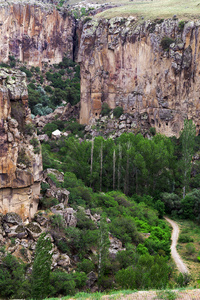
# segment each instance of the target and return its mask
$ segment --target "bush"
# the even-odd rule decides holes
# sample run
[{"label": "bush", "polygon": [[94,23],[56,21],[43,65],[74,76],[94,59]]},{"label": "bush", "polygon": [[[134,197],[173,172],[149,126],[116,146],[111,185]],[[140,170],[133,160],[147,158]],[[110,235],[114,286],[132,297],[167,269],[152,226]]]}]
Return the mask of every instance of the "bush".
[{"label": "bush", "polygon": [[151,127],[149,131],[150,131],[150,133],[154,136],[156,134],[156,130],[155,127]]},{"label": "bush", "polygon": [[119,118],[123,113],[123,108],[118,106],[119,107],[117,107],[113,110],[113,114],[115,118]]},{"label": "bush", "polygon": [[35,148],[39,145],[39,142],[37,138],[33,138],[30,140],[30,144]]},{"label": "bush", "polygon": [[193,238],[192,238],[189,236],[185,234],[180,234],[178,241],[180,243],[187,243],[194,242]]},{"label": "bush", "polygon": [[[44,197],[40,199],[39,202],[39,209],[44,209],[44,210],[48,209],[53,206],[59,204],[59,203],[58,199],[54,198],[50,198]],[[48,188],[46,185],[45,188]]]},{"label": "bush", "polygon": [[103,116],[105,116],[109,114],[111,110],[108,104],[104,102],[102,105],[101,114]]},{"label": "bush", "polygon": [[24,128],[24,134],[31,135],[29,136],[33,135],[34,131],[35,133],[35,126],[31,123],[29,123],[25,125]]},{"label": "bush", "polygon": [[163,37],[161,41],[161,45],[164,51],[169,51],[169,48],[172,43],[174,43],[174,40],[166,36],[164,37]]},{"label": "bush", "polygon": [[24,148],[20,150],[18,154],[17,163],[20,164],[24,164],[27,168],[31,166],[31,162],[29,157],[27,156]]},{"label": "bush", "polygon": [[189,255],[191,255],[195,253],[196,251],[195,247],[192,243],[188,243],[186,246],[186,253]]},{"label": "bush", "polygon": [[182,31],[183,31],[185,25],[185,21],[181,20],[178,25],[179,30]]},{"label": "bush", "polygon": [[91,272],[92,271],[94,271],[95,267],[94,263],[91,260],[87,259],[83,259],[82,262],[78,263],[77,266],[79,271],[81,272],[85,272],[87,274]]},{"label": "bush", "polygon": [[55,271],[50,274],[50,282],[51,290],[50,295],[53,296],[60,297],[60,295],[71,295],[75,294],[75,288],[76,284],[72,276],[72,274],[70,274],[63,272],[59,271]]}]

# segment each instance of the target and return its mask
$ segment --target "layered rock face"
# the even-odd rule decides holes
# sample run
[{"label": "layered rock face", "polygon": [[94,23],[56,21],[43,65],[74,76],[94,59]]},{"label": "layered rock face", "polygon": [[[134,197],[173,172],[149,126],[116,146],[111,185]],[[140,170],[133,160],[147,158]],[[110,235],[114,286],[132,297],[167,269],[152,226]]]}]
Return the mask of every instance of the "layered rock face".
[{"label": "layered rock face", "polygon": [[28,107],[28,94],[26,82],[26,77],[24,73],[20,71],[13,71],[5,69],[0,69],[0,153],[0,212],[5,213],[14,211],[21,215],[22,218],[33,217],[33,216],[37,209],[38,199],[40,192],[40,184],[42,173],[42,160],[40,148],[35,131],[32,124],[30,110]]},{"label": "layered rock face", "polygon": [[27,1],[17,1],[11,4],[4,1],[0,6],[1,13],[0,18],[0,53],[1,61],[7,62],[9,54],[23,62],[27,62],[29,65],[42,66],[42,64],[47,62],[51,64],[57,63],[61,61],[64,54],[73,59],[73,39],[75,28],[74,18],[67,16],[67,12],[60,13],[52,4],[43,3],[35,1],[35,3],[27,3]]},{"label": "layered rock face", "polygon": [[[90,21],[80,27],[81,36],[78,60],[81,65],[81,102],[80,123],[85,124],[91,123],[93,119],[98,118],[101,111],[102,103],[107,102],[111,108],[122,106],[125,112],[133,116],[138,127],[155,127],[157,131],[169,136],[178,135],[183,126],[184,118],[190,118],[195,122],[198,134],[200,125],[199,115],[200,109],[199,91],[200,87],[200,43],[199,22],[188,22],[181,30],[178,20],[166,20],[152,23],[148,22],[136,26],[136,20],[131,16],[128,20],[117,18],[109,20]],[[170,41],[170,46],[166,46],[164,37],[169,37],[175,41]],[[169,50],[163,49],[169,47]]]}]

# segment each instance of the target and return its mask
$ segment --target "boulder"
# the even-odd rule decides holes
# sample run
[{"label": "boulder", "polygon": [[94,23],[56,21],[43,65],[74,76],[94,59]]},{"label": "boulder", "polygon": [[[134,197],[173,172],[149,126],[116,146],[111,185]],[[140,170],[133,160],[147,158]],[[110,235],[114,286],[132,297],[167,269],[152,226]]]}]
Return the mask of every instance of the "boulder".
[{"label": "boulder", "polygon": [[7,213],[3,218],[3,221],[7,223],[14,224],[12,225],[17,225],[22,224],[22,220],[20,216],[16,213],[14,212],[9,212],[11,213]]},{"label": "boulder", "polygon": [[97,277],[96,274],[92,271],[87,275],[86,287],[87,286],[90,290],[97,281]]},{"label": "boulder", "polygon": [[34,222],[32,222],[30,223],[27,225],[26,224],[26,228],[30,237],[34,240],[38,238],[42,232],[42,230],[40,226],[38,226],[40,225]]},{"label": "boulder", "polygon": [[65,254],[62,254],[57,261],[57,265],[62,267],[65,268],[69,267],[71,264],[71,262],[69,256]]},{"label": "boulder", "polygon": [[58,130],[53,131],[52,134],[52,139],[56,140],[60,138],[62,134],[62,132],[61,131],[57,129]]}]

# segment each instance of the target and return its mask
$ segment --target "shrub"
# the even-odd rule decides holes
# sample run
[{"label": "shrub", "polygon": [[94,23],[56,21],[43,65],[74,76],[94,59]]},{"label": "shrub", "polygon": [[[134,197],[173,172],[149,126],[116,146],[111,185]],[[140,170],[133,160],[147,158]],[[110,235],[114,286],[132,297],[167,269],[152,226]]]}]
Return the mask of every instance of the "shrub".
[{"label": "shrub", "polygon": [[[59,204],[59,203],[58,199],[50,197],[51,198],[44,197],[40,199],[39,202],[39,209],[48,209],[53,206]],[[47,185],[46,188],[48,188]]]},{"label": "shrub", "polygon": [[18,164],[23,164],[27,167],[30,167],[31,166],[31,162],[29,157],[27,156],[24,148],[22,148],[20,152],[19,150],[17,161]]},{"label": "shrub", "polygon": [[82,262],[81,262],[77,264],[78,268],[78,270],[81,272],[82,271],[86,273],[87,274],[91,272],[92,271],[94,271],[95,267],[94,263],[91,260],[87,259],[83,259]]},{"label": "shrub", "polygon": [[171,44],[174,43],[174,40],[169,37],[165,36],[166,37],[163,37],[161,41],[161,45],[164,51],[168,51]]},{"label": "shrub", "polygon": [[151,127],[149,131],[150,131],[150,133],[154,136],[156,134],[156,130],[155,127]]},{"label": "shrub", "polygon": [[30,140],[30,144],[35,148],[39,145],[39,142],[37,138],[33,138]]},{"label": "shrub", "polygon": [[65,228],[65,222],[64,218],[60,215],[57,214],[57,215],[50,216],[52,217],[50,219],[52,228],[56,229],[61,230]]},{"label": "shrub", "polygon": [[192,239],[189,235],[185,234],[180,234],[178,242],[179,241],[181,243],[187,243],[194,242],[193,237]]},{"label": "shrub", "polygon": [[29,70],[24,66],[20,67],[20,70],[26,74],[27,78],[31,78],[32,76],[32,72]]},{"label": "shrub", "polygon": [[35,133],[35,128],[33,124],[31,123],[29,123],[25,125],[24,128],[24,134],[31,135],[29,136],[33,135],[34,131]]},{"label": "shrub", "polygon": [[192,243],[188,243],[186,246],[186,253],[189,255],[191,255],[195,253],[196,251],[195,247]]},{"label": "shrub", "polygon": [[50,282],[51,290],[50,295],[53,296],[68,295],[73,295],[75,292],[75,288],[76,284],[74,280],[73,279],[72,274],[69,274],[65,272],[57,271],[55,271],[51,273],[50,278]]},{"label": "shrub", "polygon": [[108,115],[109,114],[111,110],[108,104],[104,102],[102,105],[101,115],[104,116]]},{"label": "shrub", "polygon": [[119,118],[123,113],[123,108],[118,106],[119,107],[116,107],[113,111],[113,113],[114,117]]},{"label": "shrub", "polygon": [[178,25],[179,30],[182,31],[183,31],[185,25],[185,21],[181,20]]}]

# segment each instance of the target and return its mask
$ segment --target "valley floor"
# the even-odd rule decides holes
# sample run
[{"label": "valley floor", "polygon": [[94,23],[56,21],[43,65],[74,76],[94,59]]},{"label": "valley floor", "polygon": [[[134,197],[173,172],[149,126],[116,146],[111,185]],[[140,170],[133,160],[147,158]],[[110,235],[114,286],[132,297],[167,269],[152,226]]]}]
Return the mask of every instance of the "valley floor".
[{"label": "valley floor", "polygon": [[[153,291],[142,291],[134,292],[130,294],[127,295],[118,293],[116,294],[107,295],[101,296],[99,294],[95,296],[95,295],[86,297],[86,293],[82,298],[82,296],[73,298],[67,298],[70,300],[76,299],[81,300],[112,300],[159,300],[163,299],[167,300],[171,299],[172,300],[196,300],[200,299],[200,289],[179,289],[175,290],[171,290]],[[63,299],[67,299],[65,298],[60,298]]]}]

